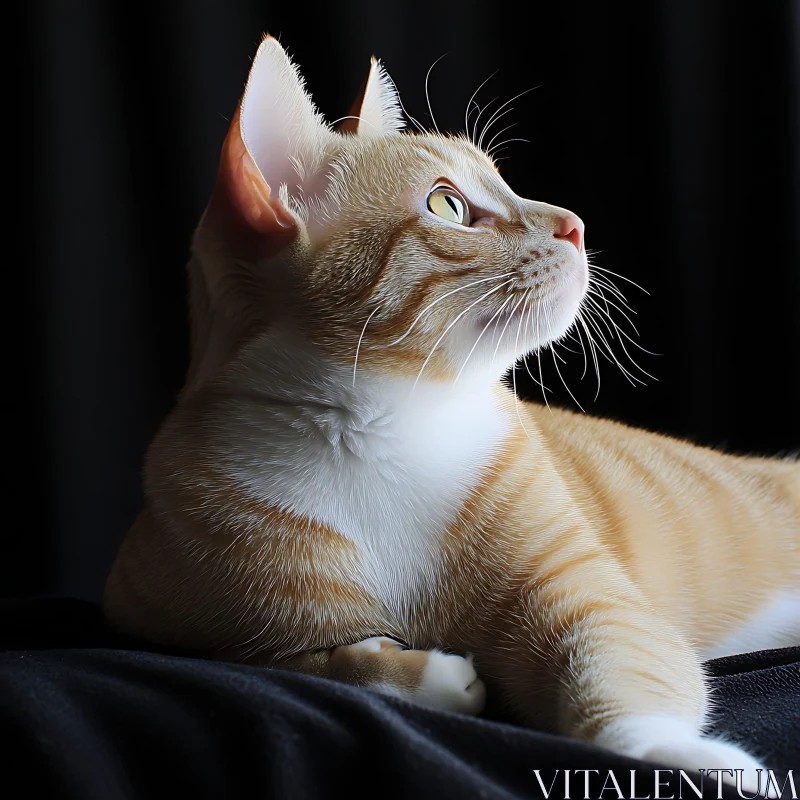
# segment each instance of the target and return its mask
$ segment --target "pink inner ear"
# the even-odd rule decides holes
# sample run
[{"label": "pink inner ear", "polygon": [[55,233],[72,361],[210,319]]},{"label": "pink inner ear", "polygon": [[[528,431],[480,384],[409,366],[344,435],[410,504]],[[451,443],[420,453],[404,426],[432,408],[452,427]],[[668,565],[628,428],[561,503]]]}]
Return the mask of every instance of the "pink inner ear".
[{"label": "pink inner ear", "polygon": [[306,90],[301,76],[276,39],[267,36],[260,46],[250,71],[241,107],[241,136],[252,158],[266,181],[276,193],[285,183],[290,197],[298,199],[302,196],[308,197],[308,189],[304,184],[306,177],[318,169],[325,146],[331,135],[331,131],[317,111]]},{"label": "pink inner ear", "polygon": [[315,201],[324,192],[328,182],[327,149],[334,135],[317,111],[305,90],[301,76],[276,39],[266,36],[256,54],[241,103],[228,132],[220,164],[214,208],[237,240],[246,241],[248,250],[256,250],[260,255],[280,249],[295,236],[299,222],[281,200],[284,185],[291,200],[307,204],[310,215],[305,228],[313,227]]},{"label": "pink inner ear", "polygon": [[241,136],[240,123],[241,103],[232,120],[223,147],[215,186],[207,214],[208,223],[220,225],[229,246],[246,258],[264,258],[272,256],[287,246],[294,238],[297,232],[295,221],[287,212],[277,196],[268,185],[247,149]]},{"label": "pink inner ear", "polygon": [[337,129],[339,133],[348,134],[357,134],[359,125],[359,117],[363,103],[368,83],[368,78],[349,109],[348,114],[339,124]]}]

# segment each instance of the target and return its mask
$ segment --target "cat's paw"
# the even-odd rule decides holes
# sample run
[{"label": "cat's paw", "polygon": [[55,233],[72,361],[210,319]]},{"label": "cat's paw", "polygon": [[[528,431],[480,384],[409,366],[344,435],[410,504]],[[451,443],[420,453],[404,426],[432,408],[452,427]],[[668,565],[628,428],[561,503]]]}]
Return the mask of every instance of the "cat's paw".
[{"label": "cat's paw", "polygon": [[485,685],[478,677],[472,663],[472,658],[429,650],[427,664],[424,669],[420,683],[411,693],[412,698],[416,701],[435,708],[468,714],[477,715],[482,711],[485,703]]},{"label": "cat's paw", "polygon": [[[643,759],[676,767],[688,771],[729,770],[732,774],[725,772],[719,773],[724,783],[736,784],[736,771],[741,770],[741,789],[751,795],[758,791],[761,796],[766,789],[768,773],[766,768],[738,746],[716,740],[697,737],[693,740],[658,744],[645,752]],[[717,773],[712,772],[707,778],[716,781]],[[773,788],[767,797],[777,797]]]},{"label": "cat's paw", "polygon": [[626,717],[615,721],[602,730],[595,739],[595,743],[608,749],[633,757],[662,764],[672,768],[706,773],[706,781],[713,780],[716,785],[717,775],[725,783],[736,784],[737,770],[741,771],[741,789],[751,794],[757,791],[763,792],[767,787],[767,770],[758,761],[736,745],[701,736],[692,724],[679,717],[659,716]]},{"label": "cat's paw", "polygon": [[367,679],[369,688],[380,693],[409,699],[432,708],[475,715],[482,711],[485,703],[485,687],[474,669],[471,656],[467,658],[434,650],[429,651],[409,649],[389,637],[372,637],[355,644],[336,648],[331,660],[338,666],[345,667],[346,672],[356,672]]},{"label": "cat's paw", "polygon": [[382,636],[376,636],[361,641],[354,644],[336,648],[336,655],[352,655],[360,653],[377,653],[383,650],[394,650],[401,651],[405,649],[403,645],[391,638]]}]

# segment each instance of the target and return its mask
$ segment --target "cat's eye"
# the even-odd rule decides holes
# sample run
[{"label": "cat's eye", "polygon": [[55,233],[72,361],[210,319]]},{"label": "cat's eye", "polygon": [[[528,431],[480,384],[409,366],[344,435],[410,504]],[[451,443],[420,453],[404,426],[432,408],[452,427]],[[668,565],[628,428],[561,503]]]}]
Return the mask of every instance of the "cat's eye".
[{"label": "cat's eye", "polygon": [[465,226],[470,226],[470,213],[466,202],[455,190],[448,186],[437,186],[428,197],[427,205],[429,210],[436,215],[448,221]]}]

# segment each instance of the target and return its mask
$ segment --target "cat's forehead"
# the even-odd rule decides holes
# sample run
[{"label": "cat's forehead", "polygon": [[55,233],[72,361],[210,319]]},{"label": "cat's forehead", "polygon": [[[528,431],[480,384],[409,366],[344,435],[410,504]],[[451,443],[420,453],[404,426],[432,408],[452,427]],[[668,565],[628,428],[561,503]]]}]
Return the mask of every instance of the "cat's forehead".
[{"label": "cat's forehead", "polygon": [[[402,177],[397,183],[424,192],[431,188],[431,182],[441,179],[451,182],[473,204],[488,212],[503,215],[518,208],[520,200],[498,174],[492,159],[465,137],[428,134],[399,134],[357,143],[367,148],[359,154],[372,166],[381,167],[375,172],[395,181],[401,173]],[[358,174],[360,170],[354,164],[351,174]]]},{"label": "cat's forehead", "polygon": [[499,175],[491,158],[464,136],[408,136],[419,159],[443,170],[442,177],[452,181],[461,192],[465,194],[472,203],[487,211],[499,214],[508,211],[509,205],[516,206],[516,196]]}]

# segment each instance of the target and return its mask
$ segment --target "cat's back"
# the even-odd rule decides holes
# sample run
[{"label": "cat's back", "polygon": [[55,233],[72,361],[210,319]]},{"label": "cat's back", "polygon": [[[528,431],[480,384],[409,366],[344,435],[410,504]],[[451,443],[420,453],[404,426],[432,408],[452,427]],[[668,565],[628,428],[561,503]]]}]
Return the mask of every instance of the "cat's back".
[{"label": "cat's back", "polygon": [[746,640],[752,648],[799,643],[800,635],[800,464],[796,458],[769,458],[733,455],[613,421],[527,403],[524,412],[545,440],[553,464],[603,542],[647,597],[673,619],[679,619],[706,651],[717,655],[743,648]]}]

